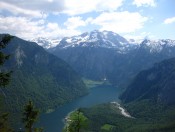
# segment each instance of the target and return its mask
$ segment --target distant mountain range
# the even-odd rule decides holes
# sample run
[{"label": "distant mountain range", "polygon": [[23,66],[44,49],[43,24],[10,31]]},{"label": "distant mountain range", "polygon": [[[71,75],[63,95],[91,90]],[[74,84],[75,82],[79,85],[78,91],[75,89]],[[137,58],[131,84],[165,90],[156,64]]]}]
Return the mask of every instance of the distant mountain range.
[{"label": "distant mountain range", "polygon": [[144,39],[141,43],[137,43],[137,41],[133,40],[128,40],[121,36],[113,32],[109,31],[105,31],[99,32],[101,31],[95,30],[87,34],[87,32],[77,36],[63,38],[56,47],[46,49],[50,52],[64,60],[74,68],[74,70],[84,77],[94,80],[101,80],[106,79],[110,82],[116,85],[127,85],[139,71],[149,68],[155,63],[175,56],[175,40],[165,39],[167,40],[152,40]]},{"label": "distant mountain range", "polygon": [[93,47],[110,48],[114,48],[118,51],[123,51],[124,53],[130,49],[132,47],[139,47],[144,43],[150,50],[150,52],[158,52],[162,50],[164,46],[169,47],[174,47],[175,45],[175,40],[166,39],[152,40],[146,39],[140,40],[130,39],[128,40],[118,34],[111,31],[103,31],[101,32],[97,30],[95,30],[91,32],[86,32],[78,36],[66,37],[62,39],[56,39],[40,38],[36,38],[29,41],[35,42],[46,49],[56,50],[58,48],[64,48],[87,47]]},{"label": "distant mountain range", "polygon": [[[16,37],[14,37],[7,46],[4,51],[6,53],[11,55],[10,59],[5,63],[4,67],[13,71],[10,84],[7,88],[3,89],[5,97],[5,105],[8,110],[15,112],[19,111],[22,107],[28,100],[32,100],[37,106],[39,108],[42,110],[52,109],[57,107],[73,99],[83,95],[87,93],[86,87],[80,77],[67,63],[55,56],[47,52],[40,46],[33,42],[28,42]],[[3,35],[0,36],[1,38]]]}]

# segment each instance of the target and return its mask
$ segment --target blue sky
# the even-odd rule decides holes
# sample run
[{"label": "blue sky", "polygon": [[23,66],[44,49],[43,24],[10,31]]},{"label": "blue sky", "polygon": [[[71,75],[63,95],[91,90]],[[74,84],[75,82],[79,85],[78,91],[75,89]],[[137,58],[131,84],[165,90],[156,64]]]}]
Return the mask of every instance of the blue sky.
[{"label": "blue sky", "polygon": [[9,33],[20,37],[26,39],[31,39],[39,37],[54,38],[61,38],[80,34],[84,32],[89,32],[93,30],[106,30],[115,32],[127,38],[140,39],[147,37],[151,39],[175,39],[175,0],[0,0],[0,33]]}]

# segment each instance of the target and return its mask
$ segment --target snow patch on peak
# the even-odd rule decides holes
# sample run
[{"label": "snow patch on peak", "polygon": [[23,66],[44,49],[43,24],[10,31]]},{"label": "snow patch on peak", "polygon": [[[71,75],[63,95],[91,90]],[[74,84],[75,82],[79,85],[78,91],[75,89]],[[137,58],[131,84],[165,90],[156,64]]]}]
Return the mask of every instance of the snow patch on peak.
[{"label": "snow patch on peak", "polygon": [[39,45],[46,49],[52,48],[57,46],[60,42],[60,39],[54,38],[56,39],[52,39],[39,37],[40,38],[35,38],[31,40],[28,41],[35,42]]},{"label": "snow patch on peak", "polygon": [[112,48],[117,48],[122,47],[122,49],[129,44],[127,40],[119,35],[110,31],[103,31],[101,32],[97,30],[94,30],[94,31],[87,33],[89,32],[86,32],[82,34],[77,36],[69,37],[63,39],[58,46],[58,48],[62,48],[77,47],[95,47]]},{"label": "snow patch on peak", "polygon": [[71,38],[67,38],[69,39],[66,39],[67,44],[68,43],[72,43],[72,39]]}]

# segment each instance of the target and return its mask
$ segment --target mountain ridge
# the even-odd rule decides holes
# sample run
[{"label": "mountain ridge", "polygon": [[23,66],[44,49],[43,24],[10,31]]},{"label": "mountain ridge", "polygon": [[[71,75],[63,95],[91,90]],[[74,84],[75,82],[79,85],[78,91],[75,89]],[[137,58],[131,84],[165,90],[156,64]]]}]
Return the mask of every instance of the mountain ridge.
[{"label": "mountain ridge", "polygon": [[[143,39],[138,41],[133,38],[134,39],[127,39],[114,32],[105,30],[103,31],[94,30],[90,32],[88,32],[82,33],[82,34],[70,37],[64,37],[63,39],[57,38],[54,39],[44,38],[41,37],[30,40],[31,41],[35,42],[46,49],[51,49],[55,50],[56,47],[61,48],[67,48],[74,47],[72,48],[79,47],[96,47],[111,48],[128,47],[133,46],[138,47],[142,45],[144,45],[148,46],[151,50],[151,52],[154,52],[154,49],[156,52],[156,47],[158,48],[157,51],[159,51],[160,47],[165,45],[170,47],[171,46],[173,47],[175,44],[175,40],[169,39]],[[98,44],[92,45],[90,44],[93,42],[97,42],[100,41]],[[115,39],[119,42],[113,42],[114,40]],[[103,43],[103,45],[100,45],[100,43]],[[89,44],[84,44],[87,43]]]}]

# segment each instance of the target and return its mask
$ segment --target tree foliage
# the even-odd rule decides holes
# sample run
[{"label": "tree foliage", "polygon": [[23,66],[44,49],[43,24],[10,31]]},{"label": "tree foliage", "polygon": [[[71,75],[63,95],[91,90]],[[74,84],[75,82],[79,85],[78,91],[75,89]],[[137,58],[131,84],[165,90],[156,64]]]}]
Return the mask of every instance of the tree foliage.
[{"label": "tree foliage", "polygon": [[88,121],[86,117],[85,117],[81,111],[81,109],[77,109],[75,112],[71,113],[69,118],[71,119],[68,119],[67,124],[64,130],[62,131],[67,132],[84,132],[84,131],[88,126]]},{"label": "tree foliage", "polygon": [[10,114],[6,113],[3,113],[0,117],[0,132],[13,132],[13,130],[9,127],[8,120],[8,115]]},{"label": "tree foliage", "polygon": [[10,75],[11,71],[9,72],[10,71],[6,72],[8,71],[4,71],[3,72],[2,67],[6,60],[8,60],[10,55],[7,55],[1,51],[7,46],[7,45],[10,40],[11,40],[12,36],[8,35],[5,35],[0,42],[0,87],[6,87],[4,86],[8,85],[10,79]]},{"label": "tree foliage", "polygon": [[[9,59],[9,55],[7,55],[1,51],[6,47],[6,46],[11,39],[13,37],[9,35],[5,35],[1,40],[0,38],[0,88],[5,87],[7,85],[8,85],[10,78],[11,70],[9,73],[9,71],[7,72],[2,70],[2,67],[5,62],[5,61]],[[6,113],[0,113],[0,132],[12,132],[13,130],[9,127],[8,120],[8,115],[10,114]]]},{"label": "tree foliage", "polygon": [[[36,110],[32,101],[29,101],[28,104],[27,103],[24,107],[23,117],[22,120],[25,125],[26,131],[27,132],[32,132],[34,128],[33,127],[34,123],[36,122],[38,118],[39,112],[37,109]],[[38,129],[37,131],[39,131]]]}]

